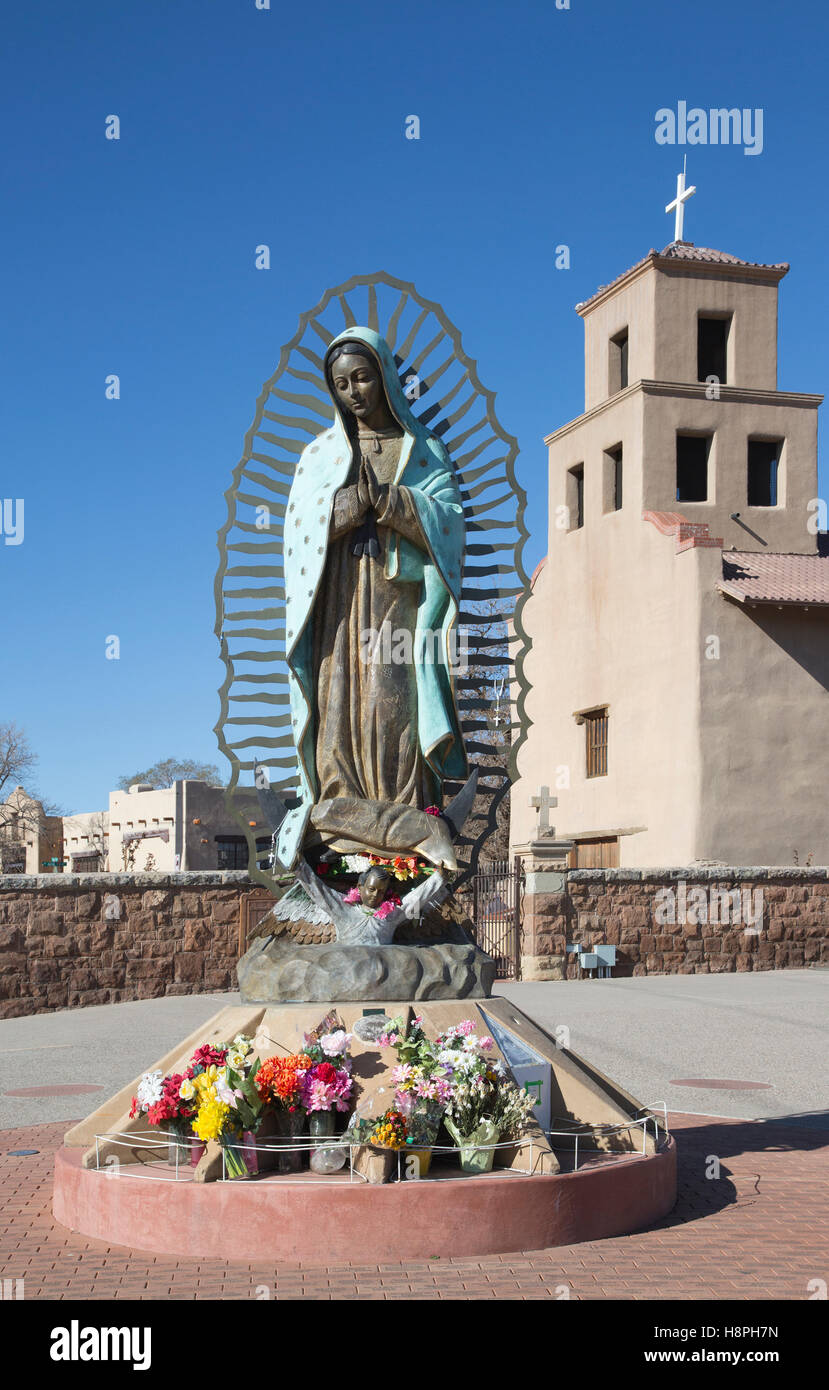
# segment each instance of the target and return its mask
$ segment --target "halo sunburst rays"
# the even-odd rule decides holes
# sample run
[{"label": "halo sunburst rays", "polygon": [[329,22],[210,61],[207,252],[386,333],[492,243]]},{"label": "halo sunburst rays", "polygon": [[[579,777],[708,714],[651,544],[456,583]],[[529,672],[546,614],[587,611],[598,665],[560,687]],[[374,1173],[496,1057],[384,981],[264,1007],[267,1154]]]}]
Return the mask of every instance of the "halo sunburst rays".
[{"label": "halo sunburst rays", "polygon": [[[459,714],[469,761],[478,765],[482,793],[458,845],[463,878],[474,872],[481,849],[496,825],[497,809],[509,789],[518,749],[525,736],[523,659],[529,645],[519,616],[528,581],[523,566],[525,495],[514,476],[518,442],[501,427],[494,410],[494,394],[480,384],[475,363],[463,350],[460,333],[439,305],[421,297],[413,286],[383,272],[353,279],[327,292],[316,307],[301,317],[295,337],[283,347],[275,373],[263,386],[226,499],[228,517],[218,536],[220,562],[215,581],[216,629],[225,666],[216,731],[220,749],[231,765],[229,788],[251,783],[255,763],[267,768],[271,786],[288,795],[296,786],[296,759],[290,723],[287,671],[284,663],[285,599],[282,553],[284,520],[291,481],[302,449],[334,419],[323,378],[324,347],[342,330],[363,323],[381,332],[391,347],[412,412],[444,441],[457,471],[467,530],[459,623],[466,638],[466,666],[456,679]],[[250,846],[252,877],[269,886],[273,881],[261,852],[256,859],[255,833],[241,812],[233,812]],[[498,685],[509,692],[499,724],[492,721],[492,690]],[[459,787],[447,784],[448,796]]]}]

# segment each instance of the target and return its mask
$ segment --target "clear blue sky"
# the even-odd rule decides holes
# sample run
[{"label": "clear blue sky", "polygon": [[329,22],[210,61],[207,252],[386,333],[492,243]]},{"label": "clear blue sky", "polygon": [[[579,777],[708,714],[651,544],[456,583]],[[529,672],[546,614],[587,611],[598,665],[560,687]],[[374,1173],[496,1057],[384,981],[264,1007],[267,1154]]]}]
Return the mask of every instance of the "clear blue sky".
[{"label": "clear blue sky", "polygon": [[[496,397],[499,417],[521,443],[520,476],[531,494],[529,570],[545,552],[545,433],[582,411],[582,326],[572,306],[674,234],[663,205],[673,196],[681,153],[654,143],[655,113],[662,106],[762,107],[765,150],[753,157],[736,147],[691,146],[686,238],[751,259],[792,262],[781,288],[780,387],[819,392],[829,385],[826,315],[827,15],[822,5],[752,0],[678,10],[658,1],[572,0],[568,11],[549,0],[520,0],[514,5],[427,0],[415,5],[307,3],[256,10],[254,0],[41,0],[4,9],[0,97],[3,107],[3,340],[0,497],[25,497],[25,542],[0,548],[2,634],[0,716],[23,724],[40,756],[39,789],[69,811],[100,807],[118,778],[168,755],[220,762],[213,732],[223,671],[213,633],[217,530],[225,518],[223,498],[260,390],[303,311],[348,276],[384,268],[443,304]],[[271,245],[273,269],[255,270],[254,247]],[[104,377],[120,374],[122,400],[105,400]],[[554,247],[571,246],[572,270],[555,270]],[[105,117],[120,116],[121,141],[104,139]],[[120,636],[121,660],[105,660],[106,635]],[[403,138],[409,114],[421,117],[421,140]]]}]

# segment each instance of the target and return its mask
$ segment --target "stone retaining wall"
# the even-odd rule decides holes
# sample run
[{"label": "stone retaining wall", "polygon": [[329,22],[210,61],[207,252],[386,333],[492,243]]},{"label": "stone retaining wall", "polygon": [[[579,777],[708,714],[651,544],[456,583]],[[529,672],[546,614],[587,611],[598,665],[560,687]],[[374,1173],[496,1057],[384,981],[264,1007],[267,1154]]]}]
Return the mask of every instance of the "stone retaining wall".
[{"label": "stone retaining wall", "polygon": [[0,874],[0,1017],[11,1017],[76,1006],[103,1004],[166,995],[190,994],[236,989],[235,965],[238,958],[240,899],[254,888],[246,872],[208,872],[26,876]]},{"label": "stone retaining wall", "polygon": [[681,973],[716,973],[801,967],[829,963],[829,869],[758,867],[664,869],[660,870],[606,869],[574,870],[541,868],[528,861],[522,915],[522,978],[529,980],[576,978],[581,975],[577,954],[567,951],[566,946],[606,943],[618,947],[614,976]]},{"label": "stone retaining wall", "polygon": [[[78,1006],[235,989],[241,901],[253,891],[262,894],[245,872],[202,872],[25,876],[0,874],[0,1018]],[[617,946],[616,976],[679,973],[715,973],[829,964],[829,871],[825,868],[765,868],[633,870],[627,869],[570,870],[538,868],[529,859],[522,905],[521,973],[524,980],[552,980],[579,977],[578,957],[565,948],[606,943]],[[754,913],[759,890],[762,916],[758,923],[733,920],[733,895],[727,921],[710,921],[712,894],[737,891]],[[674,922],[666,893],[674,893]]]}]

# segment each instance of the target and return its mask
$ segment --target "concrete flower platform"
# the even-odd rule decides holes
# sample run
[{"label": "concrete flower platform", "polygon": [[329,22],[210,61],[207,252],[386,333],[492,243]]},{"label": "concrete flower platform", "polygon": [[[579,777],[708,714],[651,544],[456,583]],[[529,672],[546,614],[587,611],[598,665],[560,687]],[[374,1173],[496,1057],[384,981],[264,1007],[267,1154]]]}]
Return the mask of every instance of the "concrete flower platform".
[{"label": "concrete flower platform", "polygon": [[116,1179],[108,1171],[84,1168],[80,1149],[58,1149],[55,1162],[54,1215],[61,1224],[89,1237],[158,1254],[232,1261],[282,1260],[316,1264],[501,1254],[513,1250],[555,1247],[625,1234],[648,1227],[667,1215],[676,1201],[676,1145],[671,1136],[655,1154],[602,1157],[573,1172],[522,1176],[509,1169],[471,1178],[447,1170],[439,1177],[374,1186],[350,1181],[347,1172],[338,1180],[319,1182],[276,1178],[207,1184],[170,1177],[170,1169],[123,1170]]},{"label": "concrete flower platform", "polygon": [[[494,1035],[493,1054],[503,1058],[521,1084],[537,1086],[538,1122],[531,1122],[521,1140],[499,1154],[491,1175],[466,1176],[447,1166],[446,1176],[372,1186],[345,1180],[312,1183],[270,1176],[252,1180],[215,1181],[222,1172],[211,1144],[194,1171],[195,1181],[163,1179],[141,1135],[146,1120],[128,1112],[138,1077],[70,1131],[56,1159],[54,1214],[64,1226],[88,1236],[154,1252],[230,1260],[269,1258],[320,1261],[498,1253],[528,1246],[567,1244],[630,1231],[664,1217],[676,1200],[676,1157],[673,1142],[636,1099],[529,1019],[515,1003],[495,996],[486,1000],[426,1001],[417,1005],[427,1035],[433,1037],[466,1018],[476,1019],[479,1032]],[[305,1033],[319,1022],[320,1005],[243,1006],[225,1008],[154,1064],[164,1073],[183,1070],[194,1048],[205,1041],[221,1046],[241,1031],[252,1038],[259,1057],[297,1050]],[[354,1034],[351,1051],[357,1094],[383,1096],[395,1054]],[[349,1032],[368,1009],[348,1002],[336,1005]],[[403,1001],[384,1005],[389,1017],[410,1015],[415,1006]],[[578,1171],[564,1173],[580,1144]]]}]

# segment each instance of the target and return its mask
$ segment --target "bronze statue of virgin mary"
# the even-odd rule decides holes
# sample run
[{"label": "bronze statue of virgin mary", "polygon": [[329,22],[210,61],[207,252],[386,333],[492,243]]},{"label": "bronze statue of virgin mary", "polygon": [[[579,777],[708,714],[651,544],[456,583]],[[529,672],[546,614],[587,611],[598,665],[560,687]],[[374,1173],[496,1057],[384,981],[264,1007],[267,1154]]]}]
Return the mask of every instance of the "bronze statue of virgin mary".
[{"label": "bronze statue of virgin mary", "polygon": [[286,655],[289,673],[292,729],[299,767],[298,803],[287,813],[276,835],[276,858],[285,869],[293,867],[304,850],[333,853],[418,854],[440,867],[456,867],[449,828],[438,816],[444,779],[464,779],[467,768],[453,685],[452,641],[458,613],[464,546],[464,517],[455,470],[441,441],[412,415],[388,344],[372,329],[351,327],[332,340],[325,357],[325,380],[336,410],[335,423],[302,451],[291,488],[285,522]]}]

